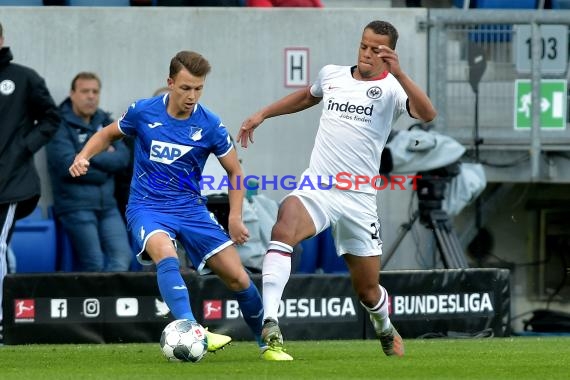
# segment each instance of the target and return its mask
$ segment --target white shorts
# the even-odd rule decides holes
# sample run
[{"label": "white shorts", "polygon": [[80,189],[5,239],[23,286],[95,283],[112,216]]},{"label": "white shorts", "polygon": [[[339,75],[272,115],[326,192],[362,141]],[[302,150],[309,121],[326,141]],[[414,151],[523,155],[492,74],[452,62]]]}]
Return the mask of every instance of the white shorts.
[{"label": "white shorts", "polygon": [[380,238],[380,224],[378,219],[375,194],[343,190],[333,188],[327,190],[313,189],[296,189],[286,196],[295,196],[299,198],[307,210],[313,221],[317,235],[331,225],[338,257],[348,253],[358,256],[376,256],[382,254],[382,242]]}]

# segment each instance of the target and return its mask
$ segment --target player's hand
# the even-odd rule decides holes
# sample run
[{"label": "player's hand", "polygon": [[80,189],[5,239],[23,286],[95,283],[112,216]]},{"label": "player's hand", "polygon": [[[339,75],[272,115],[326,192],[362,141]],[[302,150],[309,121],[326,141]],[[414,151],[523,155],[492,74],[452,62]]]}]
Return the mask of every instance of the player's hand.
[{"label": "player's hand", "polygon": [[377,56],[383,60],[388,66],[388,69],[391,74],[398,76],[401,72],[401,70],[399,62],[399,58],[396,52],[389,47],[384,45],[379,45],[379,49],[380,51]]},{"label": "player's hand", "polygon": [[228,222],[228,226],[230,237],[235,244],[240,245],[244,244],[248,241],[249,237],[249,232],[247,228],[243,223],[241,219],[233,219],[235,220],[230,219]]},{"label": "player's hand", "polygon": [[237,136],[237,141],[240,142],[242,147],[247,148],[249,142],[254,143],[253,134],[255,129],[264,121],[264,118],[259,111],[246,119],[242,124]]},{"label": "player's hand", "polygon": [[76,157],[72,165],[70,166],[69,171],[72,177],[76,177],[87,174],[88,169],[90,164],[88,160],[87,159],[76,156]]}]

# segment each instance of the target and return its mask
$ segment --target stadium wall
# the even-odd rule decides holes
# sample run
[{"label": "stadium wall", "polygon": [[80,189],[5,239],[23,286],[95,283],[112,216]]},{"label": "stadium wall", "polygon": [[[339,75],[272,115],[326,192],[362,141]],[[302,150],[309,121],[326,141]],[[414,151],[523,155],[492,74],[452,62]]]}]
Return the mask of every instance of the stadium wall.
[{"label": "stadium wall", "polygon": [[[329,63],[355,65],[362,28],[372,19],[381,18],[392,22],[400,31],[399,54],[402,66],[423,88],[427,83],[427,34],[416,30],[415,18],[426,17],[426,9],[397,9],[383,8],[376,14],[372,9],[306,9],[266,10],[231,8],[128,7],[124,8],[45,7],[38,8],[0,7],[0,18],[5,30],[5,44],[11,47],[16,61],[36,69],[45,79],[56,101],[60,102],[67,96],[72,78],[76,73],[87,70],[97,72],[102,80],[101,108],[112,112],[115,118],[121,115],[134,100],[152,95],[155,90],[165,85],[170,58],[179,50],[196,50],[210,60],[212,67],[201,102],[219,114],[234,137],[242,121],[261,106],[294,90],[285,86],[285,49],[307,49],[308,61],[306,76],[307,83],[315,79],[321,67]],[[270,120],[256,135],[254,148],[240,151],[246,171],[260,175],[299,175],[307,166],[320,112],[319,106],[304,113]],[[48,205],[51,200],[50,187],[45,178],[45,160],[40,160],[45,187],[44,202]],[[266,195],[278,200],[288,191],[278,190]],[[402,120],[404,126],[412,125],[412,119]]]},{"label": "stadium wall", "polygon": [[[427,84],[427,33],[416,29],[416,18],[426,18],[427,10],[419,8],[301,9],[185,8],[140,7],[108,8],[74,7],[0,7],[0,21],[4,25],[5,45],[12,49],[16,62],[30,66],[43,76],[56,101],[60,102],[67,96],[73,75],[81,71],[95,71],[102,79],[101,106],[117,119],[135,99],[151,96],[155,90],[165,85],[170,58],[178,51],[186,49],[200,52],[211,62],[213,69],[207,80],[202,103],[218,113],[234,137],[242,121],[261,106],[294,90],[285,86],[285,51],[292,48],[307,52],[306,81],[312,82],[323,65],[331,63],[346,65],[355,65],[362,28],[370,21],[378,18],[388,20],[398,28],[400,35],[398,50],[402,68],[424,88]],[[256,134],[256,144],[247,150],[239,149],[246,173],[262,176],[300,175],[308,164],[320,112],[319,106],[301,113],[268,120]],[[410,194],[409,189],[382,193],[378,199],[383,216],[383,235],[394,238],[398,226],[405,220]],[[45,211],[52,202],[51,186],[47,173],[45,154],[41,149],[36,158],[42,181],[43,194],[40,203]],[[286,194],[286,189],[262,191],[267,196],[278,201]],[[393,262],[394,267],[410,268],[415,266],[404,258],[396,257]],[[405,115],[398,125],[405,128],[414,122]],[[413,243],[406,240],[400,249],[414,251]]]},{"label": "stadium wall", "polygon": [[[87,274],[74,273],[45,275],[20,274],[8,275],[5,280],[4,313],[4,344],[67,343],[158,342],[162,330],[173,318],[165,304],[160,297],[154,272],[139,273]],[[497,269],[468,269],[464,270],[399,271],[382,272],[382,282],[390,291],[390,316],[404,338],[429,337],[509,336],[510,332],[510,308],[509,271]],[[349,275],[292,275],[283,297],[279,312],[280,326],[289,340],[338,339],[370,339],[374,337],[367,315],[354,296]],[[237,340],[253,340],[252,335],[240,314],[237,302],[216,276],[200,276],[187,272],[183,277],[192,293],[191,302],[197,320],[214,331],[230,335]],[[261,278],[256,274],[252,279],[259,287]]]}]

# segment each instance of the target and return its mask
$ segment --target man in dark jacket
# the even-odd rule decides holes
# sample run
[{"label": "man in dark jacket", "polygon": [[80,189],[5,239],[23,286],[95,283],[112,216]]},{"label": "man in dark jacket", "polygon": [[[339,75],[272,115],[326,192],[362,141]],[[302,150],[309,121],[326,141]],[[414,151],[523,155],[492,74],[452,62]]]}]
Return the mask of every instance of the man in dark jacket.
[{"label": "man in dark jacket", "polygon": [[131,250],[125,225],[114,197],[114,175],[128,166],[130,162],[130,156],[127,146],[120,140],[92,159],[92,167],[87,176],[72,178],[67,169],[88,139],[100,129],[112,122],[109,114],[98,108],[101,83],[96,73],[82,72],[75,76],[71,84],[70,96],[60,106],[61,126],[54,138],[47,146],[48,166],[53,188],[55,214],[69,237],[81,271],[128,271],[134,255]]},{"label": "man in dark jacket", "polygon": [[[0,305],[2,300],[2,287],[3,279],[7,272],[7,248],[13,229],[15,220],[25,217],[35,209],[41,193],[40,182],[34,163],[33,156],[55,134],[59,124],[57,109],[44,81],[34,70],[11,62],[13,57],[9,47],[3,47],[4,41],[2,25],[0,23]],[[2,311],[0,307],[0,329],[2,318]]]}]

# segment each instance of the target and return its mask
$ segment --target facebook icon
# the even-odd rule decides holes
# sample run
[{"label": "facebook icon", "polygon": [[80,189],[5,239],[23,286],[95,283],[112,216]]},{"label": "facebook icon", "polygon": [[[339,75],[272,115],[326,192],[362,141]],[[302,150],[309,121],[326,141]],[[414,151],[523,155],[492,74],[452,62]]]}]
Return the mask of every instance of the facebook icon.
[{"label": "facebook icon", "polygon": [[67,299],[51,299],[51,318],[67,318]]}]

